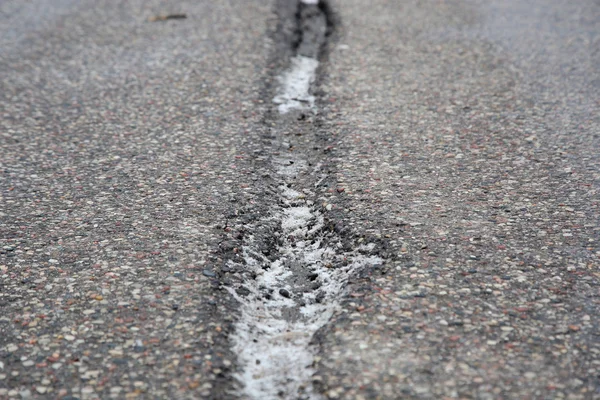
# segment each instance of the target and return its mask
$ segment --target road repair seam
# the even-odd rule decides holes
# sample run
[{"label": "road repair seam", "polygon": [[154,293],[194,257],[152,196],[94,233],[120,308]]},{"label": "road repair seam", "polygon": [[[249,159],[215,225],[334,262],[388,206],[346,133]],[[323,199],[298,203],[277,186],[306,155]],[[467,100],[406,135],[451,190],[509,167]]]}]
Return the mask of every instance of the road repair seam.
[{"label": "road repair seam", "polygon": [[[239,363],[244,368],[237,378],[245,385],[242,393],[252,399],[300,398],[313,399],[319,398],[312,392],[311,377],[315,371],[311,367],[316,352],[310,345],[311,338],[317,330],[327,323],[337,306],[347,280],[358,270],[368,265],[380,264],[382,260],[378,257],[369,255],[375,244],[363,245],[352,251],[344,251],[341,238],[334,232],[325,229],[323,214],[314,203],[315,194],[307,190],[296,191],[292,183],[297,173],[305,172],[308,167],[301,159],[281,159],[274,159],[279,186],[277,196],[267,215],[256,223],[246,226],[247,232],[259,232],[246,235],[242,249],[245,270],[255,276],[236,289],[229,287],[229,291],[241,304],[241,317],[235,326],[235,333],[232,338]],[[270,240],[264,240],[265,229],[276,244],[269,247]]]},{"label": "road repair seam", "polygon": [[318,58],[320,50],[325,43],[328,29],[328,20],[326,4],[317,0],[301,0],[298,4],[298,9],[296,14],[297,30],[299,34],[298,43],[292,43],[292,46],[296,45],[296,55],[291,58],[291,68],[277,78],[280,84],[277,96],[273,100],[278,106],[278,111],[283,114],[287,113],[291,110],[314,110],[315,97],[308,92],[316,77],[316,71],[319,65]]},{"label": "road repair seam", "polygon": [[296,21],[284,20],[280,25],[287,28],[289,68],[275,78],[276,88],[273,100],[279,113],[271,113],[272,123],[268,123],[275,145],[265,157],[269,162],[262,176],[268,176],[271,184],[264,197],[263,216],[245,224],[240,258],[229,260],[229,268],[245,271],[242,282],[226,288],[240,304],[240,319],[236,322],[231,339],[234,351],[238,356],[238,371],[235,376],[243,386],[238,394],[241,398],[256,399],[320,399],[320,395],[313,390],[312,375],[316,372],[312,366],[317,349],[310,344],[314,334],[328,322],[339,305],[348,279],[364,268],[382,264],[382,259],[373,254],[375,243],[348,244],[339,231],[331,228],[325,217],[331,206],[323,203],[316,189],[328,175],[320,163],[315,163],[307,150],[315,146],[314,139],[303,137],[304,143],[284,135],[283,131],[298,128],[298,120],[305,120],[305,114],[316,114],[315,98],[311,91],[319,64],[318,57],[326,39],[330,22],[327,5],[321,0],[279,0],[288,10],[287,15]]}]

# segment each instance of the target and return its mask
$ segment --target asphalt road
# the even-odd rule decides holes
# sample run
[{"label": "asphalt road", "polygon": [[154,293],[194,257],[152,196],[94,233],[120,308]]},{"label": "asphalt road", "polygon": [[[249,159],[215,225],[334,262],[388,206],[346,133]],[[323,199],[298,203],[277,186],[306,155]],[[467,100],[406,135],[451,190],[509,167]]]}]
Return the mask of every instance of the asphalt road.
[{"label": "asphalt road", "polygon": [[[453,399],[600,399],[600,4],[596,1],[437,0],[391,1],[333,0],[318,9],[288,1],[18,1],[1,0],[0,9],[0,398],[78,399],[117,398]],[[309,97],[293,100],[302,109],[281,115],[275,102],[296,55],[320,61]],[[305,377],[296,382],[281,368],[261,369],[269,360],[270,339],[282,341],[290,364],[309,358]],[[327,39],[318,55],[301,38],[319,43],[323,14],[327,20]],[[279,382],[272,392],[246,389],[261,381]],[[289,336],[269,338],[269,329],[281,323]],[[304,312],[310,307],[329,318],[316,323]],[[258,344],[263,335],[267,341],[261,355],[243,340]],[[186,18],[160,20],[156,17],[185,13]],[[281,267],[286,276],[269,277]]]}]

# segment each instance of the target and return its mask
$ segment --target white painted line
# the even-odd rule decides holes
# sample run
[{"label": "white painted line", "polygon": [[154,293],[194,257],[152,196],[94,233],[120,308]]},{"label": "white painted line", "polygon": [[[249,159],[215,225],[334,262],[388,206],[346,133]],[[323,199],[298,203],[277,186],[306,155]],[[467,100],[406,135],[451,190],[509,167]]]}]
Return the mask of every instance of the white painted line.
[{"label": "white painted line", "polygon": [[310,85],[315,81],[316,72],[319,62],[315,59],[302,56],[296,56],[291,59],[291,67],[282,74],[278,79],[280,85],[278,93],[272,101],[278,105],[278,109],[280,113],[284,114],[294,109],[303,110],[309,110],[314,108],[315,97],[310,94]]},{"label": "white painted line", "polygon": [[[256,274],[256,279],[247,281],[243,285],[251,292],[245,297],[239,296],[233,288],[228,288],[230,292],[241,304],[241,318],[236,324],[232,339],[239,364],[244,369],[236,376],[244,385],[242,394],[244,398],[260,400],[301,399],[321,399],[312,390],[311,376],[316,372],[312,367],[315,350],[309,344],[315,332],[329,321],[343,294],[347,279],[359,269],[383,262],[377,257],[362,256],[359,252],[372,250],[372,246],[364,246],[352,252],[343,252],[341,244],[328,241],[329,247],[323,245],[321,231],[324,221],[323,214],[304,199],[304,194],[288,187],[285,180],[291,177],[289,167],[293,165],[297,174],[300,169],[307,169],[306,164],[296,159],[292,165],[288,159],[278,159],[273,162],[282,181],[279,198],[274,201],[269,215],[265,216],[265,221],[277,220],[281,228],[279,237],[283,239],[281,245],[277,247],[278,257],[273,261],[262,255],[251,234],[243,248],[244,268]],[[319,290],[306,290],[307,284],[296,279],[308,271],[318,275],[313,282],[321,284]],[[286,289],[292,297],[280,294],[279,289]],[[319,291],[325,295],[319,301],[316,297]],[[252,232],[257,226],[247,226],[248,231]],[[265,294],[269,289],[271,299],[266,299]],[[342,267],[341,260],[350,261]],[[304,306],[297,304],[301,298]]]}]

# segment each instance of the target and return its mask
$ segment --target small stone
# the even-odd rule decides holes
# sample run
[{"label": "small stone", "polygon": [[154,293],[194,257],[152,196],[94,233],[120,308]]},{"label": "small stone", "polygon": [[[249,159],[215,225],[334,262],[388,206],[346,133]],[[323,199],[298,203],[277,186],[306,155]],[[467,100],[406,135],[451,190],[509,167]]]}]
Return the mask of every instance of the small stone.
[{"label": "small stone", "polygon": [[327,393],[327,398],[332,399],[336,399],[340,398],[339,393],[335,390],[329,390]]},{"label": "small stone", "polygon": [[141,381],[135,381],[134,383],[134,387],[142,389],[144,389],[148,386],[147,385],[145,382]]},{"label": "small stone", "polygon": [[580,329],[580,327],[576,325],[569,325],[568,327],[570,331],[575,332],[579,331]]},{"label": "small stone", "polygon": [[205,268],[202,272],[204,276],[211,277],[215,277],[216,275],[213,271],[206,269]]},{"label": "small stone", "polygon": [[526,372],[524,375],[526,379],[531,380],[533,380],[536,376],[536,374],[537,373],[529,371],[531,372]]},{"label": "small stone", "polygon": [[81,389],[82,394],[90,394],[94,393],[94,388],[91,386],[86,386]]},{"label": "small stone", "polygon": [[290,298],[290,292],[287,290],[282,288],[282,289],[279,290],[279,294],[284,297],[286,298]]},{"label": "small stone", "polygon": [[47,392],[48,388],[44,386],[38,386],[37,385],[36,390],[39,394],[45,394]]}]

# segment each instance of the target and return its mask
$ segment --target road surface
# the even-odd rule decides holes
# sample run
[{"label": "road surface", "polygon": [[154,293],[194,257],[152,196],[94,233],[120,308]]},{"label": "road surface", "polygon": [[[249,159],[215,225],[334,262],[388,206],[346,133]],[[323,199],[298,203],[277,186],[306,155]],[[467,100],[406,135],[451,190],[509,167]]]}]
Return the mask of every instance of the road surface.
[{"label": "road surface", "polygon": [[597,1],[435,0],[226,1],[3,1],[0,11],[0,399],[174,398],[179,399],[409,399],[600,398],[600,25],[600,5]]}]

